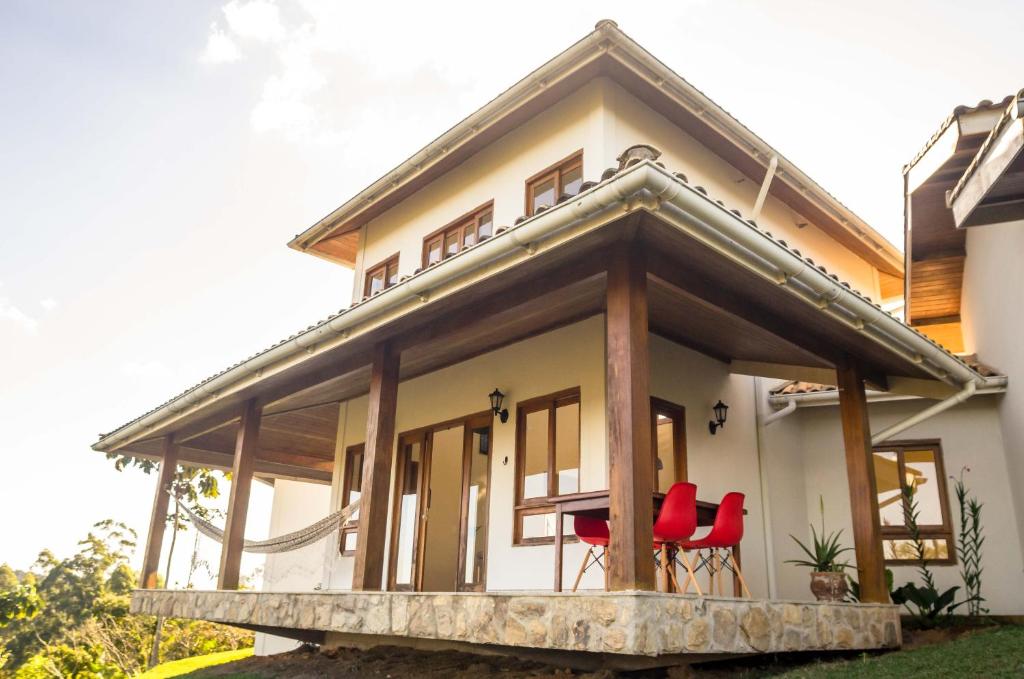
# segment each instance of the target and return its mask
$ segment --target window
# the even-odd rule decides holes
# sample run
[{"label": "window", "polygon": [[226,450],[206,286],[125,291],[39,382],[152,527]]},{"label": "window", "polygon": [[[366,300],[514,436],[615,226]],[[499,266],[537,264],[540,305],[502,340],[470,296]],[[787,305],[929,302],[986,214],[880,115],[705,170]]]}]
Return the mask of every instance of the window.
[{"label": "window", "polygon": [[[341,499],[341,508],[360,498],[361,488],[364,447],[363,443],[348,447],[345,454],[344,472]],[[349,556],[355,554],[358,525],[358,509],[352,516],[351,522],[341,528],[339,547],[342,555]]]},{"label": "window", "polygon": [[550,207],[555,205],[559,197],[563,194],[575,195],[579,190],[583,182],[582,175],[582,150],[569,158],[531,177],[526,184],[526,216],[531,216],[542,206]]},{"label": "window", "polygon": [[652,427],[652,448],[654,469],[655,489],[660,492],[667,492],[674,483],[687,481],[685,425],[685,411],[683,407],[652,396],[651,401]]},{"label": "window", "polygon": [[[536,544],[553,542],[555,517],[551,497],[579,492],[580,436],[580,396],[578,388],[522,402],[517,407],[515,525],[514,544]],[[572,535],[571,516],[563,531],[564,535]]]},{"label": "window", "polygon": [[925,546],[926,558],[931,561],[950,564],[955,562],[955,551],[940,443],[936,441],[909,441],[888,443],[874,448],[875,495],[880,519],[884,555],[887,563],[895,564],[916,560],[917,556],[907,525],[909,505],[903,491],[904,486],[911,488],[917,505],[919,530]]},{"label": "window", "polygon": [[364,296],[371,296],[398,283],[398,272],[399,254],[395,255],[367,270],[365,278]]},{"label": "window", "polygon": [[423,267],[439,262],[493,235],[493,201],[462,217],[424,238],[423,255]]}]

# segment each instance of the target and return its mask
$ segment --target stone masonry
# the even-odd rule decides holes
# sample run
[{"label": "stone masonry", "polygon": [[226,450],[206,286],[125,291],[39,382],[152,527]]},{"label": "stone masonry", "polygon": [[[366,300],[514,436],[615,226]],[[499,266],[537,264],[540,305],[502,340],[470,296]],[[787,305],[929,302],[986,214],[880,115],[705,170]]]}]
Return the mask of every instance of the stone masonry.
[{"label": "stone masonry", "polygon": [[775,601],[686,596],[643,592],[607,593],[450,593],[340,592],[268,593],[260,592],[138,590],[133,593],[131,607],[133,613],[282,628],[443,640],[482,644],[647,656],[674,654],[744,654],[774,652],[896,648],[902,643],[897,607],[889,605]]}]

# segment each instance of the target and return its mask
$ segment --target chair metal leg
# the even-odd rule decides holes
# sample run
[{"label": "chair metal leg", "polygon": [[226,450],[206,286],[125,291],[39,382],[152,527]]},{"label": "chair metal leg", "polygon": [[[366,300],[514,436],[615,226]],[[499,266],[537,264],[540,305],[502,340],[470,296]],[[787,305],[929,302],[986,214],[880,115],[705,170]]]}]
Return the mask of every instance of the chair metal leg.
[{"label": "chair metal leg", "polygon": [[585,556],[577,575],[572,588],[572,592],[576,592],[582,577],[587,568],[590,558],[593,556],[596,562],[596,556],[593,552],[594,549],[592,545],[585,554]]}]

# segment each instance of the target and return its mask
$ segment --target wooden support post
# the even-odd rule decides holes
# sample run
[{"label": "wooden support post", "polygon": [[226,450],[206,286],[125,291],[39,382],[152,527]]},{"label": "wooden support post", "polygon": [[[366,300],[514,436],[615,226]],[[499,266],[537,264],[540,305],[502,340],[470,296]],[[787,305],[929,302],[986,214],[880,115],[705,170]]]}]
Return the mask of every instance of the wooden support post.
[{"label": "wooden support post", "polygon": [[384,558],[387,536],[386,528],[395,431],[400,355],[389,342],[375,346],[369,391],[367,429],[365,442],[356,553],[351,589],[358,591],[382,590]]},{"label": "wooden support post", "polygon": [[608,270],[606,331],[607,373],[607,399],[610,509],[609,588],[614,591],[631,590],[655,590],[655,573],[652,549],[653,535],[653,467],[651,463],[651,417],[650,413],[647,284],[647,273],[643,256],[637,251],[624,250],[613,257]]},{"label": "wooden support post", "polygon": [[240,572],[240,567],[249,499],[254,467],[259,445],[259,433],[262,409],[253,399],[245,403],[237,436],[232,469],[232,474],[227,515],[223,539],[218,584],[218,589],[227,590],[238,589]]},{"label": "wooden support post", "polygon": [[178,447],[172,434],[164,438],[162,446],[162,454],[153,502],[150,525],[139,583],[141,589],[155,589],[157,585],[159,565],[166,524],[169,496],[166,490],[173,481],[178,466]]},{"label": "wooden support post", "polygon": [[871,603],[889,603],[889,598],[885,580],[879,517],[874,498],[875,484],[870,430],[863,377],[857,366],[849,362],[842,362],[836,369],[850,496],[854,543],[861,597],[861,601]]}]

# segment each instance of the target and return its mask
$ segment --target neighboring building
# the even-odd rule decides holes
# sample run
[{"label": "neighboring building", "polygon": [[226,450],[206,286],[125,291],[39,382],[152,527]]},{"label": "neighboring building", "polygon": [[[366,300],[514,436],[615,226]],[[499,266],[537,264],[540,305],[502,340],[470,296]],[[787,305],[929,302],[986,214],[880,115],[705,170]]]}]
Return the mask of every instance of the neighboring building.
[{"label": "neighboring building", "polygon": [[[915,478],[936,557],[952,556],[952,523],[945,478],[966,464],[994,531],[1016,502],[1010,480],[1021,473],[1021,435],[1000,403],[1006,377],[954,354],[883,310],[901,304],[905,262],[895,248],[785,158],[607,21],[290,242],[290,246],[354,270],[353,305],[222,373],[101,438],[94,449],[174,462],[234,470],[218,589],[235,590],[251,477],[275,479],[274,532],[285,532],[359,500],[359,518],[317,547],[267,558],[265,593],[136,591],[133,610],[230,622],[289,638],[361,645],[398,642],[480,646],[611,654],[624,664],[757,651],[881,647],[899,644],[899,628],[884,585],[885,558],[900,553],[898,469]],[[701,501],[716,502],[729,490],[747,495],[741,566],[754,600],[644,593],[658,587],[651,550],[652,494],[681,479],[695,482]],[[810,599],[807,571],[782,562],[797,555],[789,533],[806,538],[821,495],[828,523],[854,547],[864,606],[781,602]],[[612,555],[606,595],[598,568],[585,573],[580,595],[552,594],[556,580],[573,580],[586,548],[569,536],[558,560],[558,512],[581,495],[609,507]],[[1019,529],[986,543],[986,583],[994,612],[1024,613]],[[965,401],[871,449],[871,434],[920,412],[936,397]],[[975,337],[967,303],[960,323],[983,359],[1008,372],[1019,359],[996,340]],[[157,491],[142,578],[148,584],[159,560],[167,495]],[[729,405],[725,427],[708,428],[718,401]],[[489,394],[503,391],[507,422],[490,410]],[[330,498],[302,491],[308,483],[330,484]],[[970,263],[966,266],[964,300],[973,299]],[[910,321],[919,320],[911,275]],[[955,580],[955,568],[936,567],[943,581]],[[769,393],[779,379],[801,380]],[[812,400],[838,407],[803,408]],[[898,581],[913,576],[897,566]]]}]

